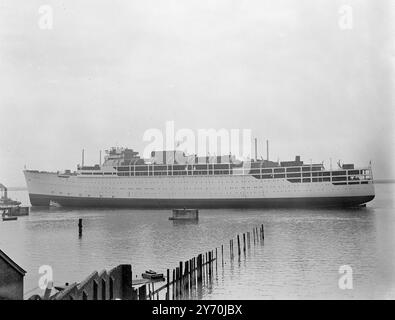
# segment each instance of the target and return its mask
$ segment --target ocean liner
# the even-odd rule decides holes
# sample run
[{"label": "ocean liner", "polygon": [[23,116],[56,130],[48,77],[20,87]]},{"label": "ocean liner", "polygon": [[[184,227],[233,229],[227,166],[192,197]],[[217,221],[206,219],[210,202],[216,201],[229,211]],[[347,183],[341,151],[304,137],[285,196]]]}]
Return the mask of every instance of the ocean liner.
[{"label": "ocean liner", "polygon": [[199,208],[254,208],[277,207],[320,207],[341,206],[350,207],[362,205],[372,200],[375,195],[371,165],[358,169],[352,164],[339,164],[337,168],[327,170],[322,163],[304,163],[297,155],[293,161],[276,162],[265,160],[238,161],[234,156],[209,157],[186,156],[180,151],[152,151],[150,159],[143,159],[133,149],[123,148],[111,148],[106,154],[104,163],[92,166],[78,165],[76,171],[50,172],[31,170],[24,171],[31,204],[35,206],[49,206],[52,202],[62,206],[91,207],[160,208],[194,207]]}]

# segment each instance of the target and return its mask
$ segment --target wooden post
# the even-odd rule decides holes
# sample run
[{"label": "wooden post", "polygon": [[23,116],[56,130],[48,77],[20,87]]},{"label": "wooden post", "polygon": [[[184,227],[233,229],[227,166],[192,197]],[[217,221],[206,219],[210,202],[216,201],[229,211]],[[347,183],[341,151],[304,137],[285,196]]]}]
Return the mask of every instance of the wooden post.
[{"label": "wooden post", "polygon": [[190,261],[191,268],[190,273],[190,286],[192,291],[193,284],[194,284],[193,280],[194,276],[193,277],[194,273],[194,259],[193,257]]},{"label": "wooden post", "polygon": [[82,220],[80,217],[78,224],[79,236],[83,235],[82,234],[82,226],[83,228],[82,224]]},{"label": "wooden post", "polygon": [[246,240],[245,233],[243,233],[243,251],[245,254],[246,250]]},{"label": "wooden post", "polygon": [[230,242],[230,248],[231,246],[230,253],[230,258],[233,259],[233,239],[231,239]]},{"label": "wooden post", "polygon": [[240,251],[240,239],[239,235],[237,235],[238,249],[238,256],[240,257],[241,252]]},{"label": "wooden post", "polygon": [[175,292],[176,280],[176,276],[175,269],[173,269],[173,275],[172,290],[172,297],[173,301],[175,297]]},{"label": "wooden post", "polygon": [[147,297],[146,290],[146,285],[141,286],[138,290],[138,299],[141,300],[146,300],[146,295]]},{"label": "wooden post", "polygon": [[194,256],[193,261],[194,271],[192,272],[194,272],[193,275],[193,284],[196,285],[196,280],[197,270],[195,270],[197,268],[196,264],[196,260]]},{"label": "wooden post", "polygon": [[216,264],[215,262],[216,266],[216,271],[217,269],[217,259],[218,261],[217,252],[217,248],[215,248],[215,260]]},{"label": "wooden post", "polygon": [[253,236],[254,246],[256,244],[255,239],[255,229],[253,229]]},{"label": "wooden post", "polygon": [[166,300],[170,300],[170,297],[169,299],[170,295],[169,291],[170,285],[170,271],[171,270],[167,269],[167,283],[166,290],[167,288],[166,296]]},{"label": "wooden post", "polygon": [[262,238],[264,241],[264,227],[262,223]]},{"label": "wooden post", "polygon": [[179,277],[180,271],[179,267],[176,267],[176,286],[175,290],[176,288],[175,292],[176,291],[175,293],[176,299],[179,295],[179,288],[180,284]]},{"label": "wooden post", "polygon": [[201,266],[202,260],[202,256],[200,253],[197,258],[197,280],[198,284],[200,284],[202,280],[202,270]]},{"label": "wooden post", "polygon": [[150,283],[147,284],[148,288],[148,294],[149,300],[153,299],[151,297],[151,287]]},{"label": "wooden post", "polygon": [[207,259],[207,253],[204,254],[206,255],[203,255],[203,281],[205,283],[207,279],[207,268],[206,270],[207,266],[206,267]]},{"label": "wooden post", "polygon": [[223,251],[223,245],[221,245],[221,252],[222,262],[222,266],[224,266],[224,262]]},{"label": "wooden post", "polygon": [[183,279],[182,280],[183,274],[183,263],[181,260],[179,263],[179,294],[181,295],[182,293]]},{"label": "wooden post", "polygon": [[191,267],[192,265],[191,272],[191,287],[194,286],[194,279],[195,271],[194,258],[192,258],[191,261]]},{"label": "wooden post", "polygon": [[210,278],[212,277],[213,261],[213,252],[209,252],[209,257],[210,255],[209,262],[209,272]]},{"label": "wooden post", "polygon": [[184,275],[185,281],[185,286],[184,286],[187,293],[188,293],[189,289],[189,261],[186,261],[185,264],[185,277]]}]

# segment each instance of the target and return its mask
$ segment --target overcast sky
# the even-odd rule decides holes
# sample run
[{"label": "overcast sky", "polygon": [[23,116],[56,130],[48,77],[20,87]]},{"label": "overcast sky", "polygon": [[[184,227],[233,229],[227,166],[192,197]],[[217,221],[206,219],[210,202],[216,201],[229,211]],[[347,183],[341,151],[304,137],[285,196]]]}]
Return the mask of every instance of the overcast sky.
[{"label": "overcast sky", "polygon": [[[356,1],[312,0],[150,0],[138,1],[90,0],[44,1],[0,0],[0,182],[10,186],[24,186],[23,167],[52,171],[75,168],[81,157],[81,149],[85,147],[86,163],[98,163],[99,150],[114,146],[128,146],[142,152],[147,144],[142,138],[145,130],[152,128],[164,129],[166,121],[174,121],[176,129],[251,129],[253,137],[259,138],[259,152],[264,156],[264,140],[269,138],[271,159],[287,160],[298,154],[306,161],[325,162],[329,167],[329,158],[365,165],[372,159],[375,178],[394,178],[394,99],[393,67],[394,51],[390,1],[360,0]],[[53,29],[39,29],[40,10],[41,5],[49,5],[53,10]],[[342,29],[340,9],[342,5],[351,5],[353,17],[352,29]]]}]

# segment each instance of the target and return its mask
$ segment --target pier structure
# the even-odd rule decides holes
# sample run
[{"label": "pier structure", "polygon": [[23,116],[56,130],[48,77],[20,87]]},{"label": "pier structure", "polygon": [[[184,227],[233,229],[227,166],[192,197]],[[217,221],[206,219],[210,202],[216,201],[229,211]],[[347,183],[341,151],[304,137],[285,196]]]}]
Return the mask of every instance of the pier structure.
[{"label": "pier structure", "polygon": [[[71,283],[61,287],[55,286],[57,293],[50,295],[52,288],[48,288],[43,296],[33,295],[28,299],[33,300],[146,300],[177,300],[188,299],[195,297],[199,298],[199,293],[204,286],[210,285],[214,277],[214,273],[218,272],[218,251],[221,252],[222,269],[224,266],[224,245],[221,245],[219,251],[217,247],[213,250],[202,253],[186,261],[180,261],[177,267],[166,270],[166,277],[157,279],[153,278],[132,279],[132,266],[128,264],[122,264],[108,271],[104,270],[100,272],[95,271],[80,283]],[[251,249],[251,245],[263,245],[264,241],[264,229],[263,224],[259,227],[259,233],[257,227],[253,227],[252,232],[247,232],[236,236],[237,240],[237,255],[239,262],[243,255],[246,259],[246,251]],[[234,239],[229,240],[229,257],[230,261],[235,260]],[[156,290],[155,284],[162,284]],[[242,236],[243,244],[239,243]]]}]

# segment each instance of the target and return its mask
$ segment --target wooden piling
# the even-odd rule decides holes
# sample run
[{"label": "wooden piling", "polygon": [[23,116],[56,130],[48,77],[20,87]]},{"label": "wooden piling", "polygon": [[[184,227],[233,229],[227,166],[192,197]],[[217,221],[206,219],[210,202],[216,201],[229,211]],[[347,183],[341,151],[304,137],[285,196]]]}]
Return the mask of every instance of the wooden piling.
[{"label": "wooden piling", "polygon": [[166,300],[169,300],[170,298],[169,299],[170,295],[169,291],[170,285],[170,271],[171,270],[167,269],[167,278],[166,291],[167,289],[166,294]]},{"label": "wooden piling", "polygon": [[190,260],[186,261],[186,265],[185,280],[186,284],[185,285],[185,289],[187,292],[188,294],[189,288],[189,280],[190,266],[189,261]]},{"label": "wooden piling", "polygon": [[179,291],[180,297],[182,293],[183,281],[183,263],[181,260],[179,263],[179,271],[180,269],[179,276]]},{"label": "wooden piling", "polygon": [[243,235],[243,251],[245,255],[246,249],[246,237],[244,232]]},{"label": "wooden piling", "polygon": [[199,285],[202,281],[202,254],[199,254],[197,258],[197,279]]},{"label": "wooden piling", "polygon": [[217,269],[217,260],[218,262],[217,255],[217,248],[215,248],[215,255],[216,267],[216,271]]},{"label": "wooden piling", "polygon": [[172,290],[172,300],[174,300],[175,296],[176,280],[176,276],[175,269],[173,269],[173,275]]},{"label": "wooden piling", "polygon": [[81,236],[82,234],[82,226],[83,228],[82,224],[82,220],[80,217],[78,224],[79,235]]},{"label": "wooden piling", "polygon": [[238,256],[240,257],[241,252],[240,249],[240,239],[239,235],[237,235],[238,249]]},{"label": "wooden piling", "polygon": [[138,289],[138,299],[141,300],[146,300],[147,295],[146,290],[146,285],[144,285],[139,288]]},{"label": "wooden piling", "polygon": [[230,239],[229,242],[229,255],[232,260],[232,239]]},{"label": "wooden piling", "polygon": [[223,251],[223,245],[221,245],[221,254],[222,262],[222,266],[224,266],[224,262]]}]

